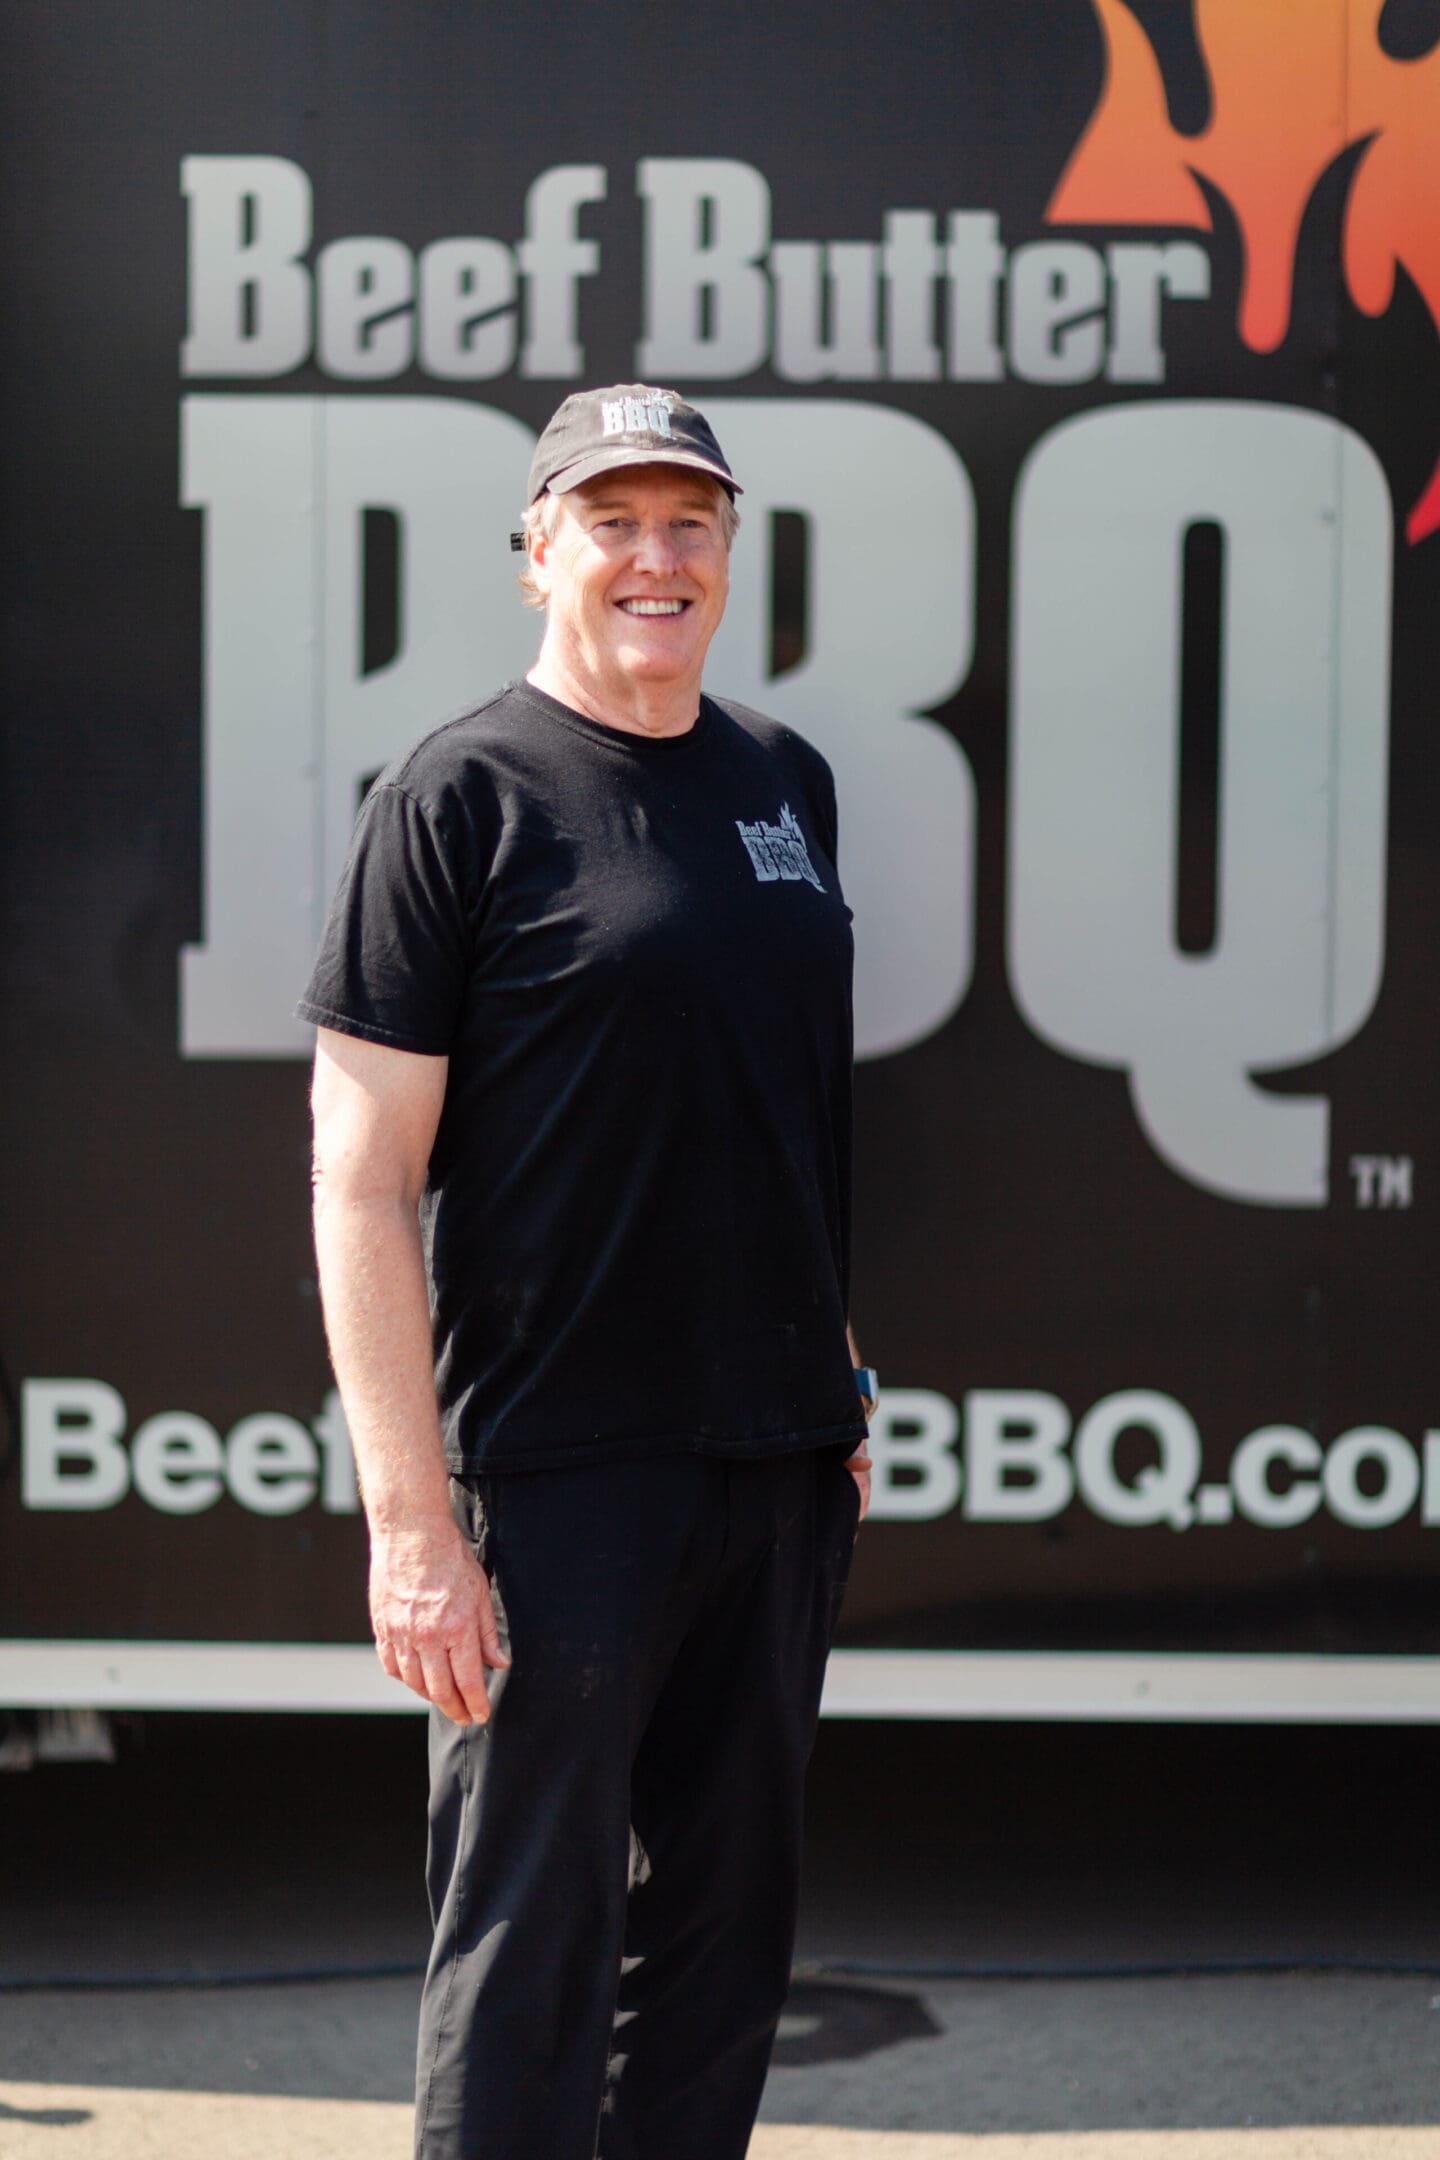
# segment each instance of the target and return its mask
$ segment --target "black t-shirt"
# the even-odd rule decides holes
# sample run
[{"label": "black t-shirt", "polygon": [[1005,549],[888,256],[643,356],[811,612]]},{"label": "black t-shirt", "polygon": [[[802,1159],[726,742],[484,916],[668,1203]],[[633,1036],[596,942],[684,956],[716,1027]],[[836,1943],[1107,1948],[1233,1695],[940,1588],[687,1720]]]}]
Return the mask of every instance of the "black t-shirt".
[{"label": "black t-shirt", "polygon": [[455,1471],[510,1470],[686,1450],[746,1457],[858,1438],[864,1429],[847,1349],[852,938],[837,875],[834,783],[823,757],[790,730],[742,707],[705,697],[691,732],[656,740],[604,727],[521,682],[426,737],[370,789],[300,1013],[321,1026],[451,1061],[422,1209],[447,1460]]}]

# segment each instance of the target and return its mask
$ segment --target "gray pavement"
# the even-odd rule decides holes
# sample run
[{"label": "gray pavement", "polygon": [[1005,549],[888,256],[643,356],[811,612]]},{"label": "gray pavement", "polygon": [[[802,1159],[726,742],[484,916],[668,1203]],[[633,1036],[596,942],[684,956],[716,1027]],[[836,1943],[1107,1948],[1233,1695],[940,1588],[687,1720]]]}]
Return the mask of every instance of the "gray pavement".
[{"label": "gray pavement", "polygon": [[[812,1784],[810,1865],[797,1974],[752,2160],[1436,2160],[1440,2153],[1440,1865],[1428,1824],[1440,1749],[1431,1734],[1194,1734],[849,1727],[823,1733]],[[124,1735],[116,1766],[48,1767],[0,1780],[0,1976],[16,1984],[0,1991],[0,2160],[141,2160],[194,2154],[213,2160],[404,2160],[417,1984],[415,1973],[255,1983],[255,1975],[413,1966],[423,1951],[423,1734],[418,1724],[171,1719]],[[165,1974],[234,1980],[250,1973],[251,1985],[115,1986]]]},{"label": "gray pavement", "polygon": [[[886,2155],[903,2134],[920,2154],[1000,2153],[1016,2138],[1027,2153],[1037,2138],[1076,2160],[1108,2150],[1262,2155],[1316,2151],[1365,2160],[1389,2152],[1431,2160],[1440,2147],[1440,1997],[1420,1978],[1301,1974],[1113,1981],[942,1982],[915,1989],[799,1984],[765,2098],[757,2160],[789,2153]],[[0,2154],[52,2160],[138,2160],[152,2152],[268,2160],[276,2152],[348,2160],[406,2153],[415,1981],[395,1979],[212,1990],[20,1994],[5,2003],[0,2100]]]}]

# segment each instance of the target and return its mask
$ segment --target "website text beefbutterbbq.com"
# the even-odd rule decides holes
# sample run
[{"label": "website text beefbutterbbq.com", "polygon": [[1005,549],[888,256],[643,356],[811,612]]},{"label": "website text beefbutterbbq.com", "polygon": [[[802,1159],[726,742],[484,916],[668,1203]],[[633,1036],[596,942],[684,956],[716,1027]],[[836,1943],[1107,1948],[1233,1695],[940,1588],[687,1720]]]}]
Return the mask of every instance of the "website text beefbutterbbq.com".
[{"label": "website text beefbutterbbq.com", "polygon": [[[926,1521],[957,1510],[970,1522],[1032,1523],[1054,1519],[1076,1504],[1106,1523],[1129,1528],[1205,1528],[1242,1521],[1267,1530],[1295,1529],[1322,1512],[1353,1530],[1385,1529],[1416,1513],[1425,1526],[1440,1526],[1440,1428],[1413,1436],[1372,1423],[1325,1437],[1294,1423],[1262,1423],[1246,1434],[1217,1473],[1193,1416],[1176,1397],[1149,1387],[1111,1392],[1076,1416],[1056,1394],[1034,1389],[975,1389],[957,1402],[935,1389],[887,1388],[871,1426],[875,1520]],[[169,1410],[145,1417],[132,1431],[119,1390],[98,1379],[30,1379],[21,1388],[22,1502],[31,1510],[100,1510],[132,1494],[162,1513],[191,1516],[228,1500],[255,1514],[281,1516],[315,1506],[328,1513],[353,1513],[359,1507],[349,1437],[338,1397],[332,1389],[313,1419],[267,1410],[243,1416],[226,1431],[195,1411]]]}]

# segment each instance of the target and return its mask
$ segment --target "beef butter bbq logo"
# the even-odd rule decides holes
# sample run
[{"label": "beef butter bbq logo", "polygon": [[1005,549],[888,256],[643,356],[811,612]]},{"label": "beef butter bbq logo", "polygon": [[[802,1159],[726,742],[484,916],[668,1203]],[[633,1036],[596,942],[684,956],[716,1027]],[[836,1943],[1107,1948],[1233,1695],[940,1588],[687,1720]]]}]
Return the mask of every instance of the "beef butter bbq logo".
[{"label": "beef butter bbq logo", "polygon": [[[633,372],[699,398],[747,487],[744,535],[711,665],[714,682],[811,736],[835,768],[856,937],[857,1055],[894,1056],[929,1038],[964,1007],[976,954],[977,784],[962,740],[933,716],[965,690],[976,654],[977,516],[967,454],[991,458],[989,385],[1026,385],[1032,432],[1012,492],[1004,952],[1012,999],[1049,1051],[1124,1075],[1141,1143],[1189,1186],[1250,1206],[1315,1209],[1350,1191],[1332,1156],[1329,1096],[1269,1086],[1335,1051],[1366,1023],[1384,976],[1393,501],[1378,456],[1353,428],[1312,406],[1167,391],[1167,341],[1177,308],[1214,338],[1219,377],[1236,334],[1211,300],[1209,184],[1231,203],[1246,249],[1237,335],[1259,353],[1285,339],[1301,214],[1335,159],[1355,155],[1342,247],[1349,291],[1372,314],[1389,305],[1398,264],[1440,313],[1440,230],[1430,218],[1439,58],[1399,64],[1380,49],[1378,0],[1197,0],[1210,115],[1193,137],[1171,124],[1155,50],[1123,0],[1093,0],[1107,55],[1099,105],[1057,178],[1040,233],[1013,234],[984,206],[885,207],[853,240],[776,237],[767,176],[739,159],[642,157],[631,171],[557,164],[529,184],[519,238],[448,234],[418,248],[375,233],[313,245],[312,184],[300,166],[273,157],[187,157],[189,318],[181,359],[182,500],[205,513],[204,933],[181,957],[181,1049],[193,1058],[303,1057],[309,1036],[291,1017],[366,779],[424,724],[531,663],[535,628],[514,603],[504,538],[521,503],[533,436],[486,386],[587,379],[580,291],[605,276],[594,206],[632,197],[642,244]],[[1196,526],[1220,535],[1221,636],[1213,926],[1198,943],[1177,929],[1183,561]],[[769,542],[775,515],[800,513],[809,535],[804,654],[775,662]],[[365,658],[366,532],[377,512],[399,536],[394,651]],[[799,861],[783,820],[740,829],[755,866]],[[1440,470],[1408,512],[1415,545],[1440,526]],[[301,367],[335,379],[336,394],[277,390]],[[1107,396],[1077,414],[1074,387],[1093,380]],[[896,547],[924,504],[925,546]],[[764,368],[783,394],[744,388]]]},{"label": "beef butter bbq logo", "polygon": [[811,863],[802,830],[794,814],[787,804],[781,807],[778,825],[761,820],[751,825],[737,819],[736,827],[753,867],[757,881],[762,883],[807,881],[817,892],[825,890]]},{"label": "beef butter bbq logo", "polygon": [[672,439],[670,392],[647,389],[643,397],[630,396],[601,403],[602,431],[605,437],[643,433],[664,439]]}]

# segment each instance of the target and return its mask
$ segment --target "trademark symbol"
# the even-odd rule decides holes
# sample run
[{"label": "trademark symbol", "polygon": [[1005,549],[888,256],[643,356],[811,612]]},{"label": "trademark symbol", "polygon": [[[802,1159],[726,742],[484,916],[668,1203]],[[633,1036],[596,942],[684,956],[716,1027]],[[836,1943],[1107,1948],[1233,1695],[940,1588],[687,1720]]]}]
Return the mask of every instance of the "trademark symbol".
[{"label": "trademark symbol", "polygon": [[1350,1158],[1349,1169],[1355,1184],[1356,1205],[1364,1210],[1375,1207],[1408,1209],[1412,1204],[1413,1160],[1409,1156],[1355,1155]]}]

